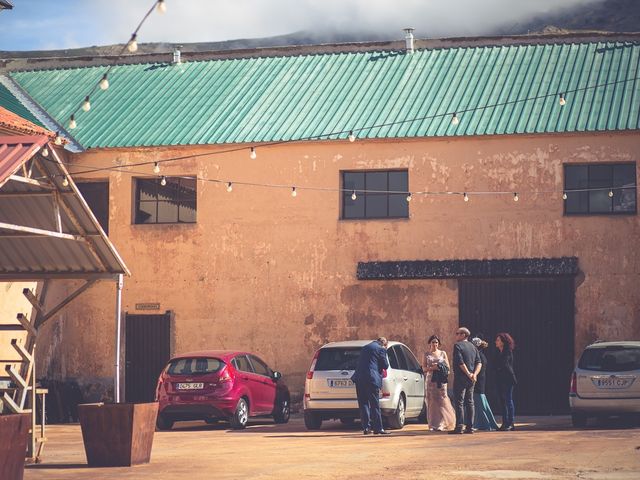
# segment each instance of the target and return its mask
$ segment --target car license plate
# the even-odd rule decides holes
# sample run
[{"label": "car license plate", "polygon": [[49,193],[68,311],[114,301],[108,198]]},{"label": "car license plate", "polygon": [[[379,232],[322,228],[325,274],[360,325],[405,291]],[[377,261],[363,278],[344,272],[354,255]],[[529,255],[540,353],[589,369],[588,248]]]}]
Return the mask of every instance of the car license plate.
[{"label": "car license plate", "polygon": [[343,388],[353,387],[354,384],[352,380],[348,379],[328,379],[328,384],[330,387]]},{"label": "car license plate", "polygon": [[597,376],[591,378],[592,382],[597,388],[604,389],[624,389],[629,387],[634,381],[636,377],[632,377],[624,376],[626,377],[612,376]]},{"label": "car license plate", "polygon": [[203,389],[204,385],[204,383],[178,383],[175,387],[179,390],[199,390]]}]

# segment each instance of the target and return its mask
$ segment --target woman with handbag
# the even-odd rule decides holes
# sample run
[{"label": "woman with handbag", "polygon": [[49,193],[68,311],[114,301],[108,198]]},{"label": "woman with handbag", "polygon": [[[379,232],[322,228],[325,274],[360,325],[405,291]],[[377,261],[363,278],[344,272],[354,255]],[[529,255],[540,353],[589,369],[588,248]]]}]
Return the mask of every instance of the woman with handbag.
[{"label": "woman with handbag", "polygon": [[503,407],[503,422],[498,430],[503,431],[511,431],[515,430],[514,421],[514,409],[513,392],[514,388],[517,383],[513,365],[513,351],[515,347],[515,342],[509,333],[498,333],[495,342],[496,346],[499,351],[496,361],[496,380]]},{"label": "woman with handbag", "polygon": [[440,340],[438,336],[433,335],[428,339],[429,347],[429,352],[424,357],[423,368],[426,374],[425,385],[425,397],[429,429],[433,431],[439,431],[452,430],[455,426],[455,414],[453,407],[447,394],[447,375],[450,368],[446,352],[440,349]]},{"label": "woman with handbag", "polygon": [[488,361],[484,351],[488,346],[488,343],[479,337],[475,337],[470,341],[479,351],[482,367],[478,376],[474,389],[474,399],[475,413],[473,425],[474,429],[489,431],[499,429],[485,394],[486,376]]}]

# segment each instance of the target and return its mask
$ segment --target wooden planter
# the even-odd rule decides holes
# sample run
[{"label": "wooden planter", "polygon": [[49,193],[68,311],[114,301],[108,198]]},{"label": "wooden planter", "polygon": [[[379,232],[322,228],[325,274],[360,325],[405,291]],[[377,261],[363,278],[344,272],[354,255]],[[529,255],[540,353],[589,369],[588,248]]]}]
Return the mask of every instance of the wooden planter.
[{"label": "wooden planter", "polygon": [[91,467],[120,466],[129,466],[149,462],[152,447],[158,409],[158,403],[85,404],[78,405],[78,414],[81,426],[84,445],[88,463]]},{"label": "wooden planter", "polygon": [[8,414],[6,415],[0,415],[0,477],[4,480],[23,480],[24,468],[28,435],[31,426],[31,418],[30,414]]}]

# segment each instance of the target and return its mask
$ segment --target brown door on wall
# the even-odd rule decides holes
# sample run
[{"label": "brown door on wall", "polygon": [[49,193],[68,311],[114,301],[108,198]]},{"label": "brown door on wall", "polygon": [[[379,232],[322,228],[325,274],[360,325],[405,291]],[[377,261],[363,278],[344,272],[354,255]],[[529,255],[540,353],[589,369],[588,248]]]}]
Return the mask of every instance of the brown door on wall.
[{"label": "brown door on wall", "polygon": [[573,277],[552,278],[520,279],[468,279],[459,281],[459,312],[460,326],[467,326],[474,335],[481,333],[488,342],[487,396],[496,418],[501,412],[501,405],[496,391],[492,359],[496,356],[495,337],[498,332],[509,332],[517,343],[514,353],[514,365],[518,382],[514,393],[516,414],[568,414],[568,394],[569,382],[574,360],[574,284]]},{"label": "brown door on wall", "polygon": [[127,402],[148,402],[154,400],[156,384],[159,374],[170,358],[170,311],[164,314],[142,315],[127,313],[125,317],[126,325],[125,378],[125,394]]}]

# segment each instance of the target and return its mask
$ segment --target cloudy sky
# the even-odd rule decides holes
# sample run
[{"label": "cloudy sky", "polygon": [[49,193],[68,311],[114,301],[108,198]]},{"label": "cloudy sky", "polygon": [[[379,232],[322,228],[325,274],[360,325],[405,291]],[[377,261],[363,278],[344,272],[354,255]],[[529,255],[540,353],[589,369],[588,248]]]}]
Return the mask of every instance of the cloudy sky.
[{"label": "cloudy sky", "polygon": [[[164,16],[153,13],[140,32],[139,41],[183,43],[266,37],[300,31],[323,32],[359,31],[401,40],[403,27],[414,26],[418,37],[425,38],[487,34],[497,27],[523,22],[535,16],[578,4],[592,3],[602,0],[316,0],[166,0],[167,12]],[[15,9],[0,12],[0,50],[36,50],[72,48],[125,42],[144,14],[154,2],[150,0],[12,0]]]}]

